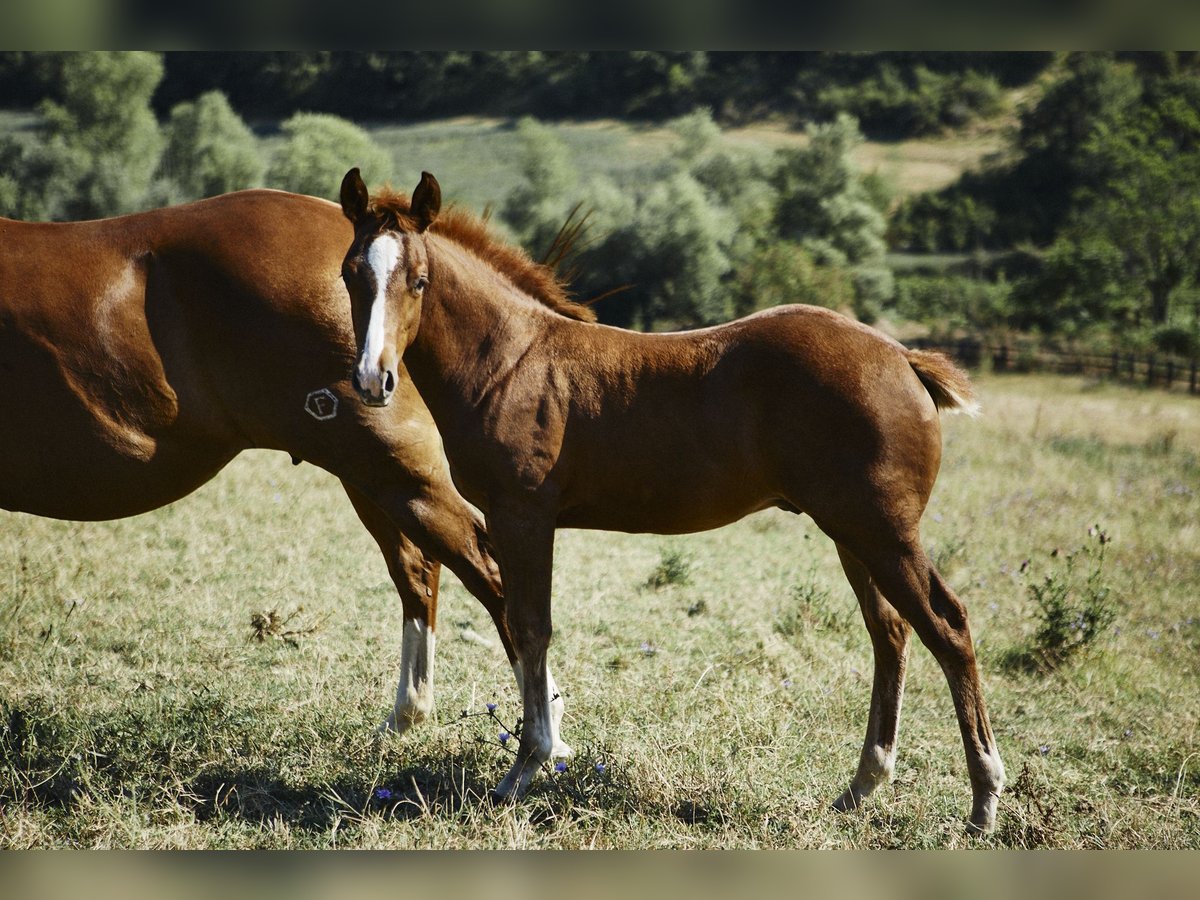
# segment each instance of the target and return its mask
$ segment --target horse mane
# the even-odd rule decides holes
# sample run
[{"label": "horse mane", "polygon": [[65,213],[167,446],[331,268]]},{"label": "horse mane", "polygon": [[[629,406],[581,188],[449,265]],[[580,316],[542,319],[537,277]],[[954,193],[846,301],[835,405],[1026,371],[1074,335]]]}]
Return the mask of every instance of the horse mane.
[{"label": "horse mane", "polygon": [[[596,322],[596,314],[590,307],[571,299],[566,286],[551,266],[534,262],[523,249],[503,242],[491,233],[484,219],[460,207],[453,205],[440,213],[431,226],[430,230],[457,243],[503,273],[518,287],[555,312],[565,317],[586,322]],[[407,194],[384,188],[371,197],[367,212],[387,227],[404,230],[416,230],[416,223],[411,217],[410,199]]]}]

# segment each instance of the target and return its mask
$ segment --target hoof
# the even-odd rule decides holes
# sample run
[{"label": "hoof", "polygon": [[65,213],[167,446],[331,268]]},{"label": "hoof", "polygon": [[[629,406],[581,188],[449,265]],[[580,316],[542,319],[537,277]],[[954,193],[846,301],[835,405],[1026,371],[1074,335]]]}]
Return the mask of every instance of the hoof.
[{"label": "hoof", "polygon": [[862,805],[862,798],[853,788],[849,788],[832,803],[832,808],[837,811],[845,813],[856,810]]},{"label": "hoof", "polygon": [[998,795],[992,793],[985,801],[974,809],[967,823],[966,830],[968,834],[979,836],[985,835],[992,832],[995,827],[996,814],[998,802]]},{"label": "hoof", "polygon": [[427,717],[423,714],[417,713],[411,715],[407,714],[397,715],[394,710],[377,729],[380,734],[390,734],[398,736],[402,735]]},{"label": "hoof", "polygon": [[573,748],[560,740],[553,746],[550,759],[565,759],[574,755]]}]

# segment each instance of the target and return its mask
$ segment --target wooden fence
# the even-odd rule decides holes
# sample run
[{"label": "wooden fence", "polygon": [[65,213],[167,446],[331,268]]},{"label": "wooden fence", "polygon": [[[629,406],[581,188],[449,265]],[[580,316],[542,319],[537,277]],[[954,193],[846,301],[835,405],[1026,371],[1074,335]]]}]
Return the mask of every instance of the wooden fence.
[{"label": "wooden fence", "polygon": [[1057,350],[1023,345],[990,344],[974,339],[962,339],[950,342],[918,339],[907,343],[915,348],[940,350],[950,355],[967,368],[976,369],[985,367],[996,373],[1015,372],[1046,372],[1115,380],[1200,395],[1200,381],[1198,377],[1198,360],[1160,354],[1142,355],[1121,352],[1095,353]]}]

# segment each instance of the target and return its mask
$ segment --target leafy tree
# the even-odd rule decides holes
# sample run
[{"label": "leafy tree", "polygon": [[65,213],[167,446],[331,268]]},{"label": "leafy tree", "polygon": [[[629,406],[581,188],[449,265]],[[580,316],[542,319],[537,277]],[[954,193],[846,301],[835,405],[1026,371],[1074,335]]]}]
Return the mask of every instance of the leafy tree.
[{"label": "leafy tree", "polygon": [[1145,103],[1131,109],[1121,120],[1100,126],[1085,148],[1100,183],[1094,188],[1081,190],[1077,198],[1079,209],[1076,227],[1104,238],[1120,249],[1129,278],[1141,288],[1137,293],[1148,300],[1149,321],[1159,325],[1168,321],[1172,296],[1186,283],[1194,281],[1200,271],[1200,76],[1181,76],[1149,84]]},{"label": "leafy tree", "polygon": [[873,135],[892,137],[935,133],[945,127],[959,127],[977,117],[995,115],[1002,110],[1002,94],[998,83],[993,77],[970,70],[960,73],[940,74],[919,63],[903,67],[885,58],[874,75],[846,84],[833,84],[819,91],[817,104],[825,114],[850,113]]},{"label": "leafy tree", "polygon": [[1092,329],[1117,323],[1131,323],[1136,316],[1126,288],[1127,281],[1120,249],[1102,235],[1077,233],[1062,236],[1043,254],[1041,271],[1019,283],[1014,290],[1014,326],[1023,329],[1035,328],[1044,332],[1077,335]]},{"label": "leafy tree", "polygon": [[1091,135],[1077,151],[1080,169],[1087,172],[1090,180],[1073,193],[1071,217],[1047,255],[1045,271],[1030,287],[1030,296],[1050,305],[1065,320],[1094,319],[1162,325],[1169,321],[1173,298],[1200,275],[1200,78],[1185,75],[1148,83],[1143,101],[1124,110],[1122,114],[1094,125]]},{"label": "leafy tree", "polygon": [[936,194],[919,195],[903,202],[895,217],[892,232],[894,245],[919,250],[951,250],[1006,247],[1026,240],[1046,247],[1069,219],[1077,192],[1099,186],[1105,178],[1089,148],[1099,134],[1109,130],[1141,102],[1143,85],[1135,65],[1115,60],[1110,53],[1075,53],[1064,58],[1064,76],[1051,83],[1038,102],[1022,111],[1016,143],[1017,158],[965,174],[957,183]]},{"label": "leafy tree", "polygon": [[640,200],[635,221],[636,234],[647,245],[643,259],[648,269],[652,266],[655,283],[652,302],[647,304],[649,317],[668,320],[673,325],[713,324],[728,319],[732,312],[729,294],[722,282],[731,268],[726,249],[732,237],[734,222],[726,212],[710,204],[701,186],[686,173],[678,172],[653,186]]},{"label": "leafy tree", "polygon": [[8,158],[6,186],[0,193],[8,201],[8,209],[24,217],[50,219],[99,217],[133,211],[145,205],[164,142],[149,101],[164,71],[160,55],[139,51],[70,53],[60,56],[56,83],[58,99],[44,101],[40,108],[42,119],[37,141],[23,145],[9,138],[0,152]]},{"label": "leafy tree", "polygon": [[505,219],[535,256],[548,244],[576,202],[589,213],[588,236],[572,262],[578,273],[574,286],[581,296],[601,296],[617,288],[628,287],[620,294],[600,303],[597,310],[604,321],[621,325],[640,324],[642,328],[707,324],[730,318],[732,306],[727,282],[733,266],[730,258],[743,222],[736,203],[725,204],[725,198],[744,200],[753,192],[742,190],[746,171],[717,148],[718,131],[707,112],[700,112],[673,123],[680,139],[670,160],[637,182],[619,185],[607,179],[596,179],[581,188],[564,146],[551,130],[529,119],[519,124],[525,140],[524,183],[511,193],[502,210]]},{"label": "leafy tree", "polygon": [[369,181],[381,182],[391,174],[392,162],[390,155],[372,141],[367,132],[351,122],[333,115],[318,113],[297,113],[283,123],[282,129],[287,138],[285,143],[276,153],[269,168],[267,180],[270,185],[286,190],[329,198],[336,197],[341,180],[347,170],[355,166],[360,167]]},{"label": "leafy tree", "polygon": [[781,304],[804,303],[840,310],[853,307],[855,288],[850,270],[818,265],[804,247],[789,241],[774,241],[762,247],[735,272],[731,287],[734,313],[740,316]]},{"label": "leafy tree", "polygon": [[1012,287],[1003,277],[995,282],[959,275],[910,275],[897,279],[893,308],[903,319],[926,324],[934,334],[952,335],[961,331],[977,334],[1006,329],[1010,324],[1013,312]]},{"label": "leafy tree", "polygon": [[265,174],[266,166],[254,134],[230,106],[224,94],[211,90],[194,101],[178,104],[172,111],[166,129],[167,141],[162,163],[162,172],[189,199],[212,196],[234,190],[261,185]]},{"label": "leafy tree", "polygon": [[891,296],[893,285],[891,271],[886,264],[885,217],[858,171],[850,154],[864,140],[853,117],[841,115],[833,122],[808,128],[810,140],[807,147],[779,151],[779,166],[771,180],[779,196],[775,219],[779,235],[802,245],[819,264],[852,269],[856,285],[856,314],[867,319],[877,313],[880,304]]},{"label": "leafy tree", "polygon": [[[601,296],[619,288],[628,288],[600,303],[597,311],[604,322],[625,326],[656,327],[685,327],[722,321],[730,317],[733,308],[725,281],[731,268],[726,250],[736,224],[725,211],[711,204],[700,185],[686,173],[677,170],[632,191],[601,178],[587,185],[583,203],[590,213],[588,243],[572,260],[579,273],[573,285],[582,297]],[[562,216],[546,224],[561,224]]]},{"label": "leafy tree", "polygon": [[1075,193],[1101,185],[1104,173],[1096,166],[1095,156],[1089,149],[1100,133],[1111,132],[1114,124],[1124,119],[1141,98],[1142,84],[1133,65],[1115,62],[1108,54],[1082,53],[1069,56],[1066,77],[1052,84],[1039,102],[1022,116],[1016,147],[1025,155],[1014,168],[1011,181],[997,192],[997,210],[1002,217],[1026,221],[1027,236],[1042,244],[1048,242],[1067,219]]},{"label": "leafy tree", "polygon": [[151,185],[164,143],[149,101],[163,74],[162,58],[157,53],[139,52],[94,52],[69,54],[64,62],[61,80],[61,102],[49,101],[42,106],[46,138],[51,142],[61,141],[66,151],[62,157],[78,161],[83,167],[78,173],[78,188],[66,211],[73,219],[125,213],[140,208]]},{"label": "leafy tree", "polygon": [[501,216],[535,254],[549,245],[568,213],[570,198],[577,193],[578,177],[566,145],[552,129],[529,117],[518,120],[516,131],[522,143],[521,171],[524,181],[511,192],[502,207]]}]

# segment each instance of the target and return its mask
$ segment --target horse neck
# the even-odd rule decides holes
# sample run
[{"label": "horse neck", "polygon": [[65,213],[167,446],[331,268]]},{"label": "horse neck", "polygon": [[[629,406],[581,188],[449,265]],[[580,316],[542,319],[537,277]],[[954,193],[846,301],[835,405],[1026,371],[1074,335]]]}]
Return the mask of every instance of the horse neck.
[{"label": "horse neck", "polygon": [[424,300],[417,334],[405,355],[405,364],[435,417],[478,407],[494,386],[505,378],[530,352],[561,317],[519,291],[505,276],[471,253],[446,240],[430,236],[431,286]]}]

